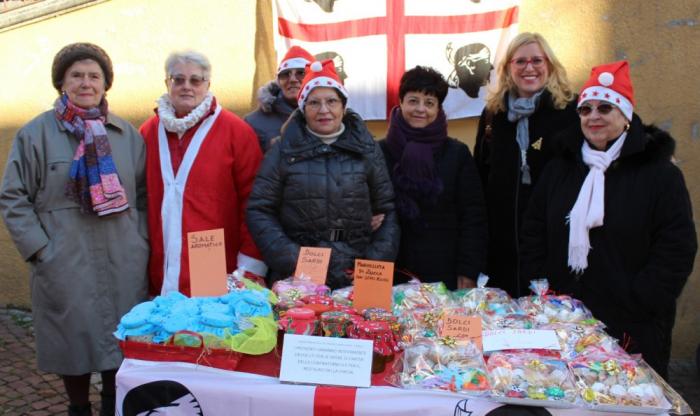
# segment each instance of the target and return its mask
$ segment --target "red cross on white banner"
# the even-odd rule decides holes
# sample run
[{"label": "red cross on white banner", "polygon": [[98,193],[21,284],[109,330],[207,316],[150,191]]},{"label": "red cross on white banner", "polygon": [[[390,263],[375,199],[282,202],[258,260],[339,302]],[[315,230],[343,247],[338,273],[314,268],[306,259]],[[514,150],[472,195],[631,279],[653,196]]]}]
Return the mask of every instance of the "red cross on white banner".
[{"label": "red cross on white banner", "polygon": [[291,45],[301,45],[313,54],[330,53],[347,77],[345,83],[350,95],[349,105],[367,119],[384,119],[392,107],[398,104],[398,92],[400,79],[405,70],[419,64],[433,67],[443,73],[454,85],[445,104],[445,109],[451,118],[478,115],[483,107],[483,91],[479,91],[479,85],[472,91],[459,87],[469,82],[466,77],[482,76],[480,83],[484,85],[489,77],[488,69],[479,75],[478,62],[494,63],[517,30],[519,0],[498,0],[481,3],[464,0],[276,0],[275,7],[277,25],[276,44],[278,56],[282,56]]}]

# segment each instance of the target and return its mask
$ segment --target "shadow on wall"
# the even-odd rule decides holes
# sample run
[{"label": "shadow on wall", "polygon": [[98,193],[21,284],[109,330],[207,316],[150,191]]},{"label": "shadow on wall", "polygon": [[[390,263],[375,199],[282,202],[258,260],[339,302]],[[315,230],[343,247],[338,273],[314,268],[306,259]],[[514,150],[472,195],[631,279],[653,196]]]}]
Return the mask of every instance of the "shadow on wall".
[{"label": "shadow on wall", "polygon": [[[610,48],[614,60],[625,59],[629,61],[635,90],[636,105],[635,110],[646,124],[657,124],[662,129],[669,131],[676,141],[675,155],[689,188],[695,219],[700,218],[700,194],[693,189],[698,189],[697,182],[700,177],[700,148],[693,140],[692,126],[698,123],[700,111],[700,90],[693,88],[688,89],[688,80],[698,79],[693,65],[683,64],[659,65],[660,62],[688,63],[700,61],[700,39],[697,28],[697,2],[673,2],[673,7],[662,7],[655,2],[641,2],[627,4],[613,3],[610,7],[610,39],[615,39]],[[694,269],[688,280],[678,301],[676,320],[673,337],[672,356],[692,358],[700,342],[700,334],[697,330],[700,326],[700,300],[697,295],[700,288],[700,263],[696,260]],[[639,16],[647,16],[645,23],[640,25],[635,19]],[[656,30],[648,31],[652,26]],[[621,25],[616,22],[628,23]]]},{"label": "shadow on wall", "polygon": [[[0,270],[2,270],[2,278],[0,278],[0,306],[9,305],[27,309],[30,307],[29,302],[29,269],[26,264],[21,258],[2,221],[0,228]],[[2,126],[0,129],[0,166],[1,170],[3,176],[8,154],[16,133],[20,126]]]}]

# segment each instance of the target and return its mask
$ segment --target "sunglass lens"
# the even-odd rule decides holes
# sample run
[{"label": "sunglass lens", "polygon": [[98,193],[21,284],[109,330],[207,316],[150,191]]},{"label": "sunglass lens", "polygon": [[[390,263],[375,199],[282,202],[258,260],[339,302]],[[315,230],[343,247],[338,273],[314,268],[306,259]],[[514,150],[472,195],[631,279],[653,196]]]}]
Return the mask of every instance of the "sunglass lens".
[{"label": "sunglass lens", "polygon": [[592,111],[592,107],[588,106],[582,106],[577,109],[578,114],[582,116],[588,116]]},{"label": "sunglass lens", "polygon": [[604,115],[609,113],[612,111],[613,107],[611,104],[602,104],[598,106],[597,109],[599,113]]}]

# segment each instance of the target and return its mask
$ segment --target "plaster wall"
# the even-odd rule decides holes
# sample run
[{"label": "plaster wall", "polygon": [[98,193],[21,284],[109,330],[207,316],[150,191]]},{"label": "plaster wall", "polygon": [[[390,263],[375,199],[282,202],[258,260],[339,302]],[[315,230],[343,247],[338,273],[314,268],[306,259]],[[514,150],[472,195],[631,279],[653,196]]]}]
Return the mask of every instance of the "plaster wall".
[{"label": "plaster wall", "polygon": [[[66,14],[0,32],[0,69],[5,81],[0,91],[0,167],[4,165],[15,131],[38,113],[51,107],[56,95],[49,80],[52,57],[63,45],[77,41],[92,41],[106,49],[114,63],[115,81],[108,95],[111,109],[138,125],[151,114],[155,101],[164,91],[162,64],[170,51],[190,48],[205,52],[213,64],[212,89],[223,106],[242,115],[253,109],[255,90],[273,77],[276,63],[272,42],[271,0],[151,0],[147,1],[107,0]],[[700,57],[700,3],[695,0],[633,0],[573,2],[566,0],[523,0],[520,13],[520,31],[538,31],[545,36],[566,68],[574,88],[579,89],[593,65],[623,59],[630,61],[637,105],[635,109],[646,123],[653,122],[670,131],[677,141],[676,157],[684,173],[695,209],[695,219],[700,217],[700,82],[696,70]],[[700,267],[695,268],[679,301],[673,351],[674,357],[690,358],[700,340]],[[17,253],[4,227],[0,225],[0,303],[29,307],[28,269]],[[473,146],[477,119],[450,121],[450,134]],[[368,122],[371,131],[378,137],[385,136],[386,122]]]}]

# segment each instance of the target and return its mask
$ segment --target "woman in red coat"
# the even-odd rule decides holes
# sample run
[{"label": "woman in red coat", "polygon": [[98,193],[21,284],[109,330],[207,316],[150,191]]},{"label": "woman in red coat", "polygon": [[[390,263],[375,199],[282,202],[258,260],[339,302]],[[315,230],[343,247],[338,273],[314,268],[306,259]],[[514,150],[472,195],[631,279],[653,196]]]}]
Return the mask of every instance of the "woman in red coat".
[{"label": "woman in red coat", "polygon": [[147,162],[148,213],[151,254],[149,263],[150,291],[152,295],[165,294],[174,290],[190,295],[189,262],[186,233],[224,228],[226,254],[226,269],[228,274],[240,266],[258,276],[264,276],[267,269],[248,231],[245,220],[245,207],[262,155],[256,136],[251,127],[233,113],[222,108],[209,90],[211,67],[207,58],[197,51],[170,54],[165,64],[167,93],[159,99],[156,114],[144,123],[140,130],[145,139],[147,148]]}]

